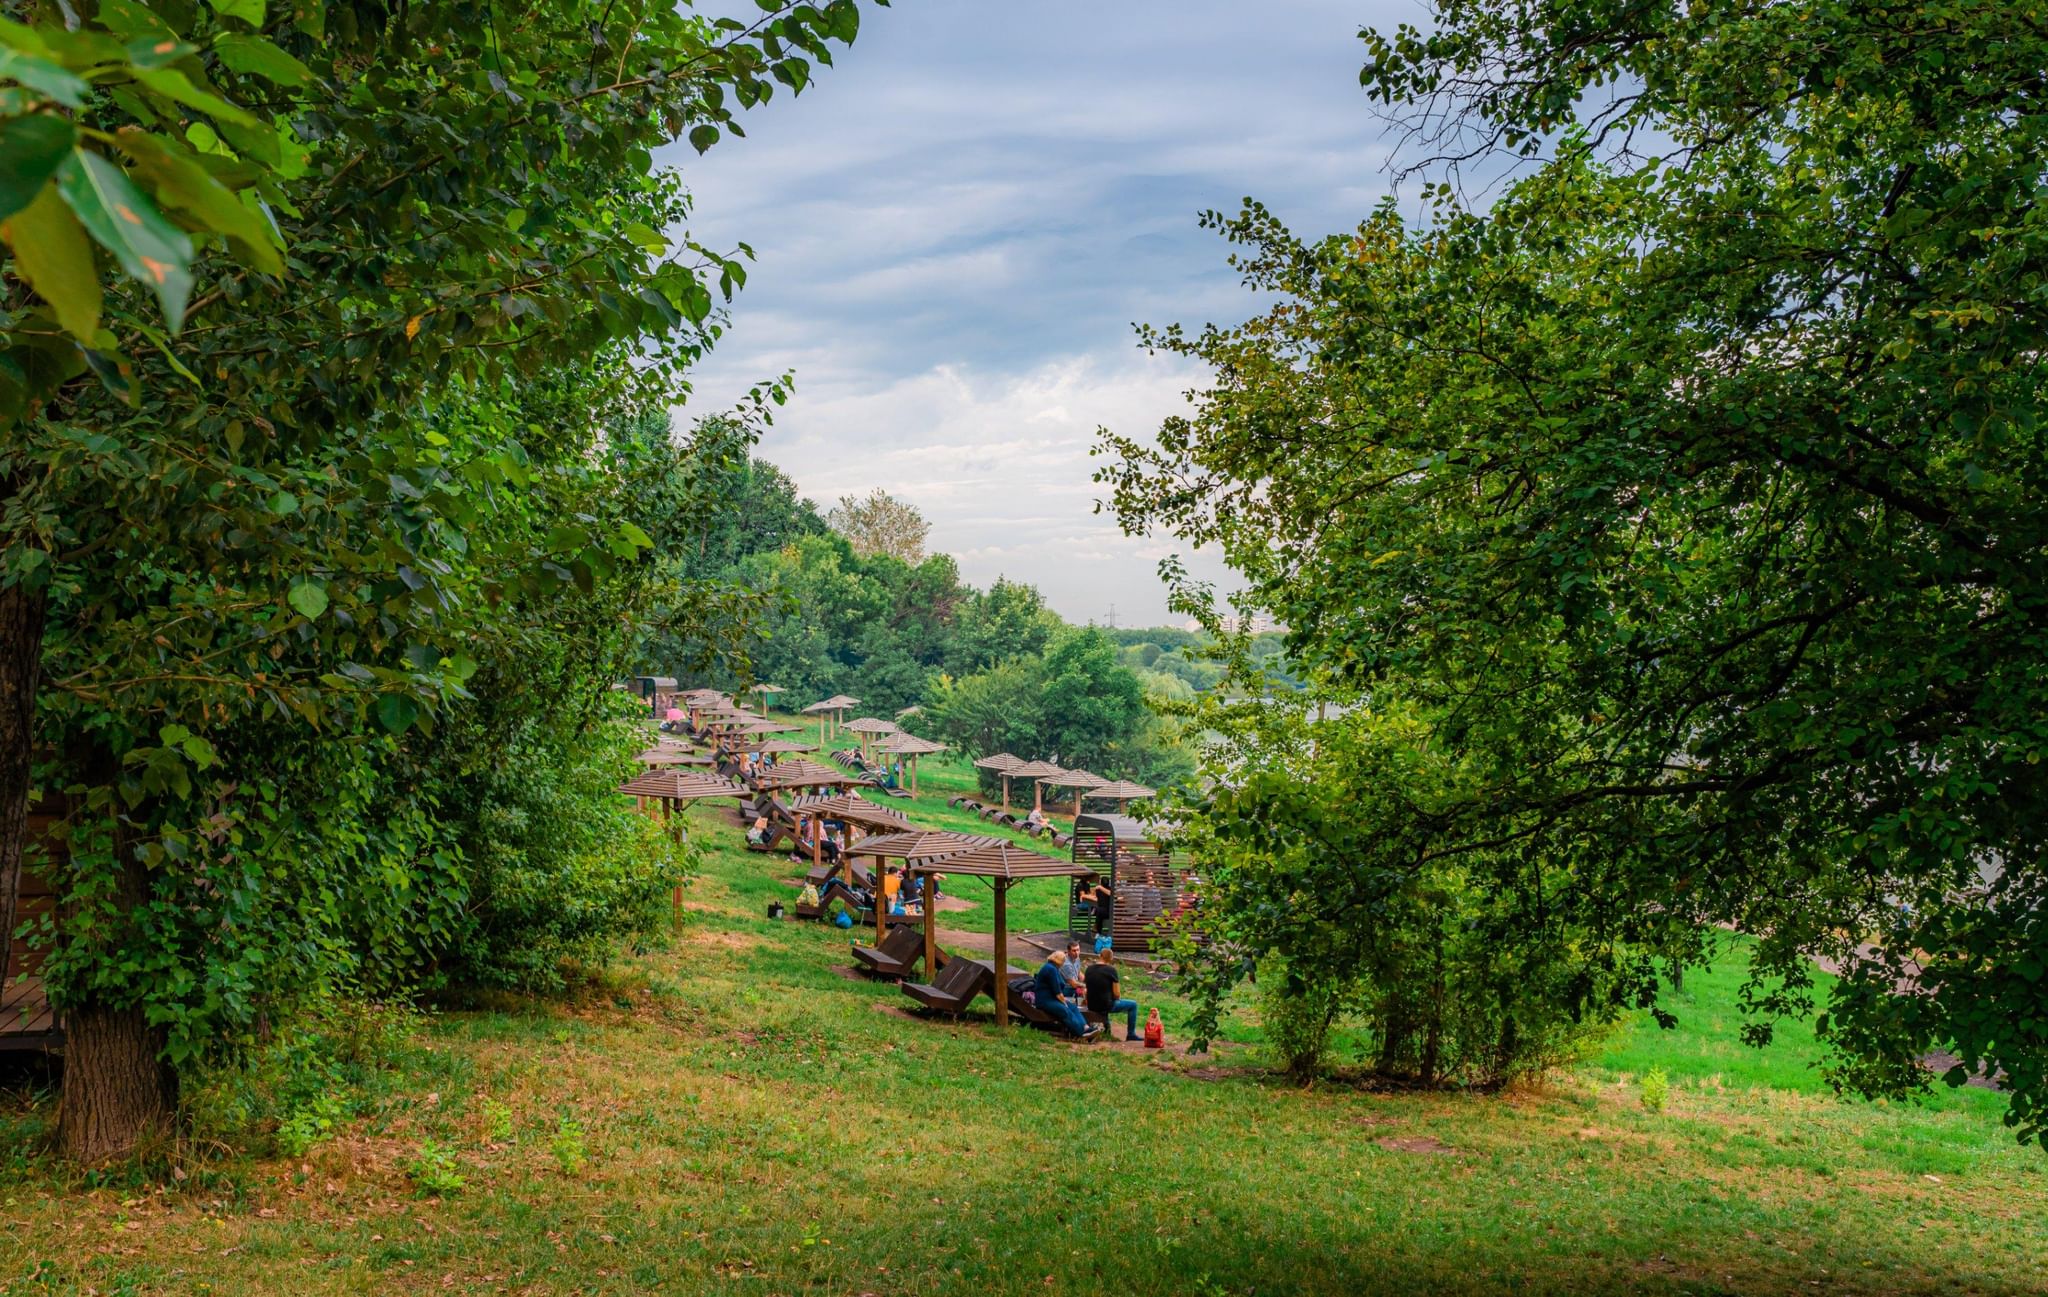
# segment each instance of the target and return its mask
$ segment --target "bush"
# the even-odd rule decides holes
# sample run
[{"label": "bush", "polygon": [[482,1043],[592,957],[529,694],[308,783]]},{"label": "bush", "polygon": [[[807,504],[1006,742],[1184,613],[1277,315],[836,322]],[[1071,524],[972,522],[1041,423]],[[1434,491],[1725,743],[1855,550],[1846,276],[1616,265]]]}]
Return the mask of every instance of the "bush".
[{"label": "bush", "polygon": [[1669,1080],[1666,1072],[1661,1068],[1652,1070],[1643,1077],[1640,1086],[1640,1095],[1642,1106],[1647,1110],[1654,1113],[1661,1113],[1665,1108],[1669,1091]]},{"label": "bush", "polygon": [[452,1196],[466,1188],[466,1177],[461,1173],[453,1151],[429,1139],[422,1142],[415,1154],[403,1167],[419,1196]]},{"label": "bush", "polygon": [[468,986],[549,991],[564,986],[564,963],[600,965],[611,957],[621,940],[644,935],[664,918],[672,890],[688,879],[685,851],[614,789],[635,770],[631,757],[642,741],[626,724],[607,723],[584,732],[548,733],[534,726],[509,745],[502,760],[467,781],[471,820],[462,836],[470,880],[470,906],[443,965],[446,977]]},{"label": "bush", "polygon": [[1331,1031],[1345,1006],[1347,988],[1335,980],[1306,975],[1303,970],[1278,957],[1270,957],[1261,965],[1258,983],[1262,1037],[1276,1064],[1297,1080],[1307,1083],[1323,1072]]}]

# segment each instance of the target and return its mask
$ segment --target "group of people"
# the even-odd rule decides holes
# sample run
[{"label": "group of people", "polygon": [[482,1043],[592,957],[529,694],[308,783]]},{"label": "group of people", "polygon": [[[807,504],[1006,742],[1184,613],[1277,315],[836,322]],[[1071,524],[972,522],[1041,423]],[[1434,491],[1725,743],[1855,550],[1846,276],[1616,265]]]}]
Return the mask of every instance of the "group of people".
[{"label": "group of people", "polygon": [[[1089,1042],[1109,1030],[1107,1024],[1119,1013],[1126,1017],[1126,1042],[1139,1040],[1137,1001],[1124,997],[1112,947],[1099,941],[1092,962],[1084,962],[1080,941],[1072,940],[1064,951],[1052,951],[1034,976],[1031,989],[1031,1002],[1077,1038]],[[1083,1008],[1105,1019],[1103,1027],[1088,1023]]]}]

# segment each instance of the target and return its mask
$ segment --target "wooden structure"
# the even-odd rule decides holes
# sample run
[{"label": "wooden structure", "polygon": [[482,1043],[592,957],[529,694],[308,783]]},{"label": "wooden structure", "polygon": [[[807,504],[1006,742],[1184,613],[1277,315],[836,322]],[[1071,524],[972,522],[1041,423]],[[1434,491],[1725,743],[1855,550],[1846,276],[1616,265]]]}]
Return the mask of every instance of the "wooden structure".
[{"label": "wooden structure", "polygon": [[[748,792],[742,785],[714,776],[692,771],[660,769],[646,772],[620,786],[617,791],[635,798],[645,811],[653,801],[660,804],[659,818],[668,829],[673,840],[679,843],[683,840],[683,825],[676,812],[684,802],[723,797],[744,799]],[[682,911],[682,886],[674,887],[672,922],[680,928]]]},{"label": "wooden structure", "polygon": [[903,758],[908,762],[909,791],[914,798],[917,791],[917,766],[919,757],[946,751],[946,745],[938,743],[905,733],[900,733],[886,739],[877,745],[878,752]]},{"label": "wooden structure", "polygon": [[822,716],[824,721],[821,731],[821,741],[828,741],[842,725],[845,712],[859,705],[859,700],[842,694],[823,700],[804,709],[804,714],[817,714]]},{"label": "wooden structure", "polygon": [[[910,864],[923,859],[941,857],[988,845],[1006,844],[1005,840],[988,835],[966,834],[949,831],[911,829],[864,838],[846,848],[843,853],[847,857],[874,857],[879,862],[885,860],[900,860]],[[882,869],[877,868],[876,941],[878,946],[884,934],[888,907],[882,894]],[[928,904],[923,908],[928,916],[934,908]]]},{"label": "wooden structure", "polygon": [[[1016,766],[1005,773],[1008,778],[1032,779],[1034,787],[1034,808],[1043,813],[1043,781],[1054,779],[1067,773],[1064,769],[1052,763],[1043,761],[1034,761]],[[1009,807],[1005,796],[1005,811]]]},{"label": "wooden structure", "polygon": [[779,762],[754,777],[753,784],[758,790],[769,791],[803,788],[845,788],[869,785],[872,781],[865,776],[851,775],[818,762],[797,758]]},{"label": "wooden structure", "polygon": [[1009,784],[1010,772],[1017,767],[1026,764],[1019,758],[1006,752],[1002,752],[979,759],[972,763],[977,767],[998,773],[1002,789],[1002,812],[1009,813]]},{"label": "wooden structure", "polygon": [[848,732],[860,735],[862,742],[862,753],[864,761],[870,758],[870,742],[876,737],[898,733],[900,728],[892,722],[870,717],[864,717],[846,723],[843,728]]},{"label": "wooden structure", "polygon": [[1071,814],[1077,818],[1081,813],[1083,792],[1112,782],[1084,770],[1067,770],[1062,775],[1043,781],[1049,786],[1059,788],[1073,788],[1074,798]]},{"label": "wooden structure", "polygon": [[[1024,879],[1065,877],[1073,880],[1093,872],[1089,867],[1027,850],[1002,839],[991,839],[984,844],[934,858],[921,858],[909,868],[928,877],[925,892],[928,898],[932,893],[931,875],[980,877],[989,881],[994,893],[993,975],[990,992],[994,1001],[997,1025],[1006,1026],[1009,1021],[1009,990],[1007,896],[1011,884]],[[924,954],[928,972],[940,957],[936,940],[935,905],[924,906]]]},{"label": "wooden structure", "polygon": [[[1112,889],[1110,935],[1113,948],[1120,953],[1142,954],[1151,952],[1161,923],[1176,916],[1189,899],[1187,870],[1173,866],[1170,849],[1160,843],[1156,831],[1127,815],[1083,814],[1076,819],[1071,852],[1072,863],[1106,880]],[[1068,936],[1084,941],[1103,927],[1099,913],[1082,911],[1079,885],[1070,892]]]},{"label": "wooden structure", "polygon": [[1103,783],[1085,790],[1083,796],[1090,800],[1114,800],[1117,805],[1117,812],[1121,814],[1126,803],[1132,800],[1142,800],[1156,795],[1156,790],[1130,781],[1116,781]]},{"label": "wooden structure", "polygon": [[[0,1052],[52,1050],[63,1043],[62,1027],[49,1002],[40,973],[43,954],[10,932],[0,955]],[[28,848],[17,893],[17,928],[50,913],[55,904],[54,889],[48,884],[49,872],[63,861],[64,847],[50,832],[63,816],[45,802],[28,812],[25,842]]]},{"label": "wooden structure", "polygon": [[635,759],[639,764],[651,767],[697,766],[709,766],[713,760],[709,755],[682,748],[663,745],[637,754]]},{"label": "wooden structure", "polygon": [[[912,830],[907,817],[892,809],[879,806],[853,794],[799,797],[786,804],[794,828],[804,816],[814,819],[822,830],[824,820],[837,820],[866,833],[895,833]],[[811,846],[813,868],[822,867],[823,834],[814,830]],[[849,831],[849,842],[842,846],[842,855],[851,847],[853,839]]]}]

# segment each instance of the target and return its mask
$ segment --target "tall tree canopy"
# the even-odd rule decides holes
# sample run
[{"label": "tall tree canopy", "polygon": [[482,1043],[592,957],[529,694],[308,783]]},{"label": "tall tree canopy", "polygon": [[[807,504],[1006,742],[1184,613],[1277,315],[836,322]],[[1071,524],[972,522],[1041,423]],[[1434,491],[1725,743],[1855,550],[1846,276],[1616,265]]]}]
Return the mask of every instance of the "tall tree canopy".
[{"label": "tall tree canopy", "polygon": [[885,555],[913,565],[923,561],[929,524],[915,507],[878,488],[865,497],[843,496],[825,517],[829,525],[847,539],[856,554],[865,557]]},{"label": "tall tree canopy", "polygon": [[[1737,0],[1733,3],[1438,0],[1431,31],[1368,32],[1364,83],[1431,159],[1519,173],[1483,210],[1435,183],[1415,224],[1387,203],[1353,232],[1306,244],[1257,206],[1215,223],[1238,246],[1247,283],[1280,304],[1244,327],[1155,333],[1152,343],[1213,365],[1216,383],[1151,445],[1112,437],[1114,502],[1125,524],[1220,544],[1311,674],[1364,702],[1368,719],[1344,721],[1381,775],[1427,760],[1411,794],[1362,797],[1368,832],[1301,855],[1387,879],[1460,865],[1581,956],[1605,949],[1628,977],[1569,979],[1564,994],[1655,997],[1651,955],[1692,956],[1704,926],[1728,922],[1757,935],[1756,1030],[1808,1000],[1815,956],[1844,969],[1819,1019],[1841,1084],[1878,1095],[1926,1084],[1920,1058],[1937,1049],[2007,1078],[2022,1139],[2048,1122],[2048,819],[2048,457],[2042,433],[2048,230],[2039,198],[2048,161],[2048,33],[2037,7],[2000,0]],[[1367,925],[1377,884],[1303,914],[1303,923]],[[1258,784],[1246,782],[1232,811],[1257,814]]]},{"label": "tall tree canopy", "polygon": [[[672,240],[688,210],[677,177],[654,166],[652,150],[685,134],[700,151],[739,129],[733,114],[809,77],[859,26],[854,0],[763,5],[746,20],[710,20],[646,0],[567,0],[517,10],[472,2],[112,0],[11,6],[0,26],[0,227],[10,250],[0,331],[0,874],[0,930],[9,929],[30,792],[66,790],[73,849],[51,983],[68,1025],[62,1142],[85,1159],[121,1153],[172,1107],[159,1063],[252,1019],[250,969],[287,970],[334,938],[317,923],[238,963],[231,943],[248,933],[219,867],[263,878],[255,843],[281,840],[293,793],[263,770],[283,723],[374,746],[420,742],[466,698],[485,645],[510,623],[543,634],[557,598],[619,613],[644,595],[651,512],[627,507],[594,436],[607,415],[663,403],[719,329],[717,297],[745,279],[737,257]],[[562,635],[561,681],[587,682],[618,651],[615,637]],[[400,915],[418,878],[395,868],[383,913]],[[418,839],[390,853],[405,868],[445,858]],[[294,912],[261,892],[269,918]]]}]

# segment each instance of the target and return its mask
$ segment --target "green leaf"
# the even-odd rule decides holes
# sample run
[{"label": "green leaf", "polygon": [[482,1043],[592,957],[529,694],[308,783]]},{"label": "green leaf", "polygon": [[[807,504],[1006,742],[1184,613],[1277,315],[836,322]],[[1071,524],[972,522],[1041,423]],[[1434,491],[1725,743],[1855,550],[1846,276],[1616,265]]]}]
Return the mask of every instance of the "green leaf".
[{"label": "green leaf", "polygon": [[289,491],[279,490],[267,501],[267,506],[272,513],[278,516],[288,516],[298,511],[300,504],[298,497]]},{"label": "green leaf", "polygon": [[310,620],[318,618],[329,606],[329,597],[321,583],[310,578],[302,578],[291,586],[288,592],[287,599],[291,607]]},{"label": "green leaf", "polygon": [[385,694],[379,698],[375,709],[378,720],[387,730],[395,734],[402,733],[413,724],[418,715],[418,705],[411,697],[399,694]]},{"label": "green leaf", "polygon": [[204,227],[228,237],[243,262],[267,274],[284,274],[284,266],[270,223],[196,162],[159,137],[135,130],[123,130],[116,140],[135,162],[134,174],[147,184],[163,206],[185,212]]},{"label": "green leaf", "polygon": [[218,121],[230,122],[252,129],[262,128],[263,124],[258,118],[216,94],[197,86],[184,73],[172,68],[137,70],[135,78],[145,86],[168,99],[206,113]]},{"label": "green leaf", "polygon": [[108,392],[132,408],[138,407],[140,402],[140,387],[135,375],[133,362],[123,353],[84,346],[81,351],[88,366]]},{"label": "green leaf", "polygon": [[261,77],[280,85],[295,87],[313,80],[313,74],[306,65],[268,40],[258,36],[227,32],[215,40],[214,49],[224,65],[235,71]]},{"label": "green leaf", "polygon": [[14,252],[16,272],[49,304],[63,330],[82,341],[91,339],[99,327],[103,293],[91,248],[82,228],[54,189],[45,189],[23,210],[13,215],[0,229]]},{"label": "green leaf", "polygon": [[208,0],[211,6],[221,17],[238,19],[252,27],[261,27],[265,20],[267,7],[266,0]]},{"label": "green leaf", "polygon": [[59,171],[58,190],[88,232],[114,255],[131,277],[152,286],[173,332],[181,326],[193,283],[190,268],[192,246],[188,236],[171,226],[119,168],[97,154],[75,150]]},{"label": "green leaf", "polygon": [[720,131],[715,125],[703,124],[692,129],[689,134],[689,141],[700,154],[705,152],[720,139]]},{"label": "green leaf", "polygon": [[43,191],[76,141],[76,132],[68,120],[55,116],[40,114],[0,122],[0,221],[25,208]]},{"label": "green leaf", "polygon": [[135,67],[141,69],[153,69],[167,66],[195,52],[196,47],[178,40],[174,36],[162,35],[130,42],[125,51],[128,60]]},{"label": "green leaf", "polygon": [[88,83],[54,63],[13,49],[0,50],[0,78],[11,79],[67,107],[81,108],[89,88]]}]

